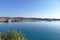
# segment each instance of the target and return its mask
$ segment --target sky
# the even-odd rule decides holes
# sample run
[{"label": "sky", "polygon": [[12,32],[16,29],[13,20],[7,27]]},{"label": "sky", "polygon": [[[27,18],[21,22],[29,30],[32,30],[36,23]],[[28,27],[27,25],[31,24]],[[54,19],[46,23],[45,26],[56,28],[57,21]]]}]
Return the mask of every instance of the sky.
[{"label": "sky", "polygon": [[60,0],[0,0],[0,17],[32,17],[45,18],[60,18]]}]

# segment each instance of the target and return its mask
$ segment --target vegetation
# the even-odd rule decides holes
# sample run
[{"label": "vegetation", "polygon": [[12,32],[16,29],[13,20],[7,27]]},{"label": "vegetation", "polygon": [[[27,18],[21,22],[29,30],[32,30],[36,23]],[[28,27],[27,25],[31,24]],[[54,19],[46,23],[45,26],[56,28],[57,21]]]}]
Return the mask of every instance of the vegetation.
[{"label": "vegetation", "polygon": [[8,31],[1,33],[0,31],[0,40],[27,40],[27,36],[26,38],[25,34],[23,34],[23,33],[16,30],[12,31],[8,30]]}]

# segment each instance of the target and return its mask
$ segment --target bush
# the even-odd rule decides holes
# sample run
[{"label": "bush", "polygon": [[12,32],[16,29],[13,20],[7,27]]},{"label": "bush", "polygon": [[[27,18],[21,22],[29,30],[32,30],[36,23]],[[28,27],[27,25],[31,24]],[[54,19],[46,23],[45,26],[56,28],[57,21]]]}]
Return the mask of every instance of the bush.
[{"label": "bush", "polygon": [[27,40],[27,36],[26,38],[25,34],[23,34],[23,33],[16,30],[12,31],[8,30],[6,32],[2,33],[0,31],[0,40]]}]

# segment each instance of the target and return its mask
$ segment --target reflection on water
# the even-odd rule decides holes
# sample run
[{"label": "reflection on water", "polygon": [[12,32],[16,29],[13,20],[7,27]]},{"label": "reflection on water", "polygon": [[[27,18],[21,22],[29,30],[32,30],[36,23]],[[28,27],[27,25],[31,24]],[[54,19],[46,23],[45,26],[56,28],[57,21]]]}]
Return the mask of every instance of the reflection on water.
[{"label": "reflection on water", "polygon": [[60,40],[60,24],[59,26],[60,22],[56,22],[58,21],[54,22],[22,22],[10,23],[4,23],[0,24],[0,31],[3,32],[5,32],[3,31],[10,29],[8,30],[13,30],[17,29],[21,31],[25,34],[26,34],[26,35],[28,38],[28,40]]}]

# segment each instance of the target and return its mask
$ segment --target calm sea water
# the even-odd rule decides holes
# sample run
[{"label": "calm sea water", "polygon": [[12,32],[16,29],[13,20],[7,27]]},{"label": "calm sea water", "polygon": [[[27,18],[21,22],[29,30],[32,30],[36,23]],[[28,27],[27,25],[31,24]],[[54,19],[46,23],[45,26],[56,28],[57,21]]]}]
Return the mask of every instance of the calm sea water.
[{"label": "calm sea water", "polygon": [[0,24],[0,31],[3,32],[7,30],[13,30],[18,29],[18,30],[23,32],[25,35],[26,33],[26,35],[28,39],[29,40],[60,40],[60,22],[18,22],[16,23],[6,23]]}]

